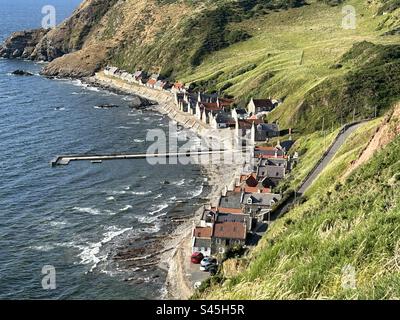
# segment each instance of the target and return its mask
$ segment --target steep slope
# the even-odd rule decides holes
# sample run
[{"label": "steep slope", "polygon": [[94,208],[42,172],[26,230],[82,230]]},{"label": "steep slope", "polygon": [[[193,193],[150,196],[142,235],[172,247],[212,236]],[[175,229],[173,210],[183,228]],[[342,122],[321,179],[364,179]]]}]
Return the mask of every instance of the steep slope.
[{"label": "steep slope", "polygon": [[103,65],[108,62],[131,71],[141,67],[149,71],[160,72],[167,76],[174,76],[180,71],[187,71],[200,64],[207,55],[238,42],[246,40],[250,35],[234,25],[238,22],[251,19],[256,13],[263,15],[276,10],[283,10],[304,5],[303,0],[213,0],[198,1],[176,0],[85,0],[69,19],[53,30],[49,31],[37,44],[30,58],[36,60],[53,61],[42,73],[52,76],[83,76],[92,74]]},{"label": "steep slope", "polygon": [[[400,137],[396,138],[375,156],[357,169],[343,183],[337,182],[349,166],[351,159],[355,159],[377,129],[378,122],[367,124],[355,134],[309,192],[307,201],[299,205],[274,225],[250,256],[237,261],[231,260],[224,266],[225,274],[209,281],[214,284],[204,290],[195,297],[210,299],[327,299],[398,299],[400,295],[400,269],[399,265],[400,249],[400,174]],[[235,268],[240,270],[239,274],[235,272]]]},{"label": "steep slope", "polygon": [[182,81],[193,82],[196,87],[221,91],[225,94],[235,96],[243,104],[252,96],[272,96],[285,101],[271,116],[269,120],[278,120],[282,125],[294,127],[311,132],[321,129],[324,117],[326,125],[338,127],[354,118],[361,119],[383,114],[399,96],[398,70],[398,44],[400,40],[398,35],[384,35],[394,27],[388,21],[396,21],[398,9],[390,12],[382,11],[382,3],[359,0],[343,1],[343,5],[353,5],[356,13],[356,29],[346,29],[342,28],[342,5],[336,6],[326,4],[322,1],[309,1],[309,5],[257,17],[249,21],[243,21],[238,26],[251,35],[250,39],[217,52],[206,58],[204,62],[192,72],[182,75]]},{"label": "steep slope", "polygon": [[[306,6],[304,0],[208,0],[200,1],[178,0],[85,0],[70,18],[38,40],[30,41],[24,57],[29,55],[31,59],[52,61],[43,71],[44,75],[81,77],[90,75],[108,63],[130,71],[141,68],[151,72],[158,72],[168,78],[181,80],[200,90],[219,91],[223,94],[234,96],[242,106],[252,96],[271,96],[282,99],[284,103],[271,114],[269,121],[279,121],[282,126],[289,126],[310,132],[321,129],[322,120],[329,126],[339,127],[343,123],[356,119],[362,119],[382,115],[399,96],[400,36],[397,32],[400,14],[399,1],[367,0],[329,1],[309,0]],[[355,29],[342,28],[343,5],[352,5],[355,10]],[[17,46],[10,45],[4,56],[8,57],[22,55],[24,50],[14,50],[25,41],[16,41]]]}]

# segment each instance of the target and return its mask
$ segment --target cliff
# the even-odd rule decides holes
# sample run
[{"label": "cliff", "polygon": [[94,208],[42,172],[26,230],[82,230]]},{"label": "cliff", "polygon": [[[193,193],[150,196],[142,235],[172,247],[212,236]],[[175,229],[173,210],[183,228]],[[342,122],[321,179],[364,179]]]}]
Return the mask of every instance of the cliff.
[{"label": "cliff", "polygon": [[92,75],[105,64],[109,62],[131,71],[140,67],[150,71],[159,72],[166,76],[173,76],[181,72],[185,72],[199,65],[208,54],[248,39],[251,35],[244,31],[238,23],[251,19],[258,10],[265,10],[266,15],[269,11],[300,6],[304,4],[302,0],[289,1],[285,0],[249,0],[233,1],[221,0],[217,1],[155,0],[85,0],[68,19],[52,30],[28,31],[22,33],[18,39],[15,34],[8,39],[1,50],[1,56],[9,58],[24,58],[51,62],[43,71],[43,75],[79,77]]}]

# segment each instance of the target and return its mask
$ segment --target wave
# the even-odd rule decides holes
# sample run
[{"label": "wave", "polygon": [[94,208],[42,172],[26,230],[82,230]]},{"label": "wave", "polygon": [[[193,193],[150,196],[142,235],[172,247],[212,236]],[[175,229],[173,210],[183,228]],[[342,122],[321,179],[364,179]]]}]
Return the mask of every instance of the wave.
[{"label": "wave", "polygon": [[136,192],[132,191],[131,194],[136,195],[147,195],[152,193],[152,191],[150,190],[148,191],[144,191]]},{"label": "wave", "polygon": [[106,260],[108,254],[99,255],[101,247],[106,244],[110,242],[115,238],[133,229],[129,228],[120,229],[114,226],[113,226],[108,229],[111,230],[103,234],[103,237],[101,241],[93,243],[89,243],[88,245],[82,245],[71,242],[64,244],[64,245],[78,249],[81,251],[78,255],[80,265],[81,264],[91,264],[89,272],[93,272],[93,271],[97,266],[100,262]]},{"label": "wave", "polygon": [[56,246],[53,246],[49,244],[44,244],[46,245],[38,246],[31,246],[28,248],[36,251],[44,252],[48,252],[56,248],[54,247]]},{"label": "wave", "polygon": [[196,190],[189,192],[188,194],[191,198],[195,198],[198,197],[202,194],[204,186],[203,188],[203,185],[201,185],[200,188],[199,188]]},{"label": "wave", "polygon": [[115,128],[119,129],[123,129],[127,130],[132,128],[133,127],[123,126],[119,126]]},{"label": "wave", "polygon": [[149,215],[153,216],[154,214],[158,213],[167,208],[168,208],[169,205],[167,204],[159,204],[161,205],[153,206],[152,207],[153,211],[149,212]]},{"label": "wave", "polygon": [[142,143],[145,141],[142,139],[134,139],[133,141],[136,143]]},{"label": "wave", "polygon": [[107,197],[106,200],[109,201],[115,201],[115,197],[111,196],[109,197]]},{"label": "wave", "polygon": [[173,182],[171,183],[177,186],[181,186],[184,185],[185,181],[185,179],[181,179],[181,180]]},{"label": "wave", "polygon": [[73,210],[74,210],[81,213],[87,213],[93,215],[105,215],[103,214],[113,215],[116,213],[109,210],[104,210],[104,212],[103,212],[98,209],[93,208],[89,207],[74,207]]},{"label": "wave", "polygon": [[[84,83],[80,80],[79,79],[75,79],[75,80],[70,81],[74,86],[83,87],[85,88],[89,86],[88,85]],[[63,80],[65,81],[65,79],[60,79]],[[68,81],[67,79],[66,81]]]},{"label": "wave", "polygon": [[51,221],[50,224],[51,226],[56,227],[63,226],[67,225],[67,222],[65,221]]},{"label": "wave", "polygon": [[126,206],[122,208],[118,211],[123,212],[124,212],[128,211],[133,208],[132,205],[126,205]]},{"label": "wave", "polygon": [[136,195],[147,195],[152,193],[152,191],[151,190],[147,191],[129,191],[129,189],[124,189],[126,190],[116,191],[112,191],[111,194],[114,195],[123,195],[127,194]]}]

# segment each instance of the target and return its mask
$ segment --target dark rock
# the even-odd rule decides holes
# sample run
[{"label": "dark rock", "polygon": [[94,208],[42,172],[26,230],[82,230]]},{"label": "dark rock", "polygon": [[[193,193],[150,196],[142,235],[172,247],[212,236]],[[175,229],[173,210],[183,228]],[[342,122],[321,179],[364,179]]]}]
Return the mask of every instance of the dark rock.
[{"label": "dark rock", "polygon": [[119,107],[118,105],[110,104],[104,104],[102,105],[95,106],[98,108],[107,109],[113,108],[117,108]]},{"label": "dark rock", "polygon": [[133,96],[133,99],[130,105],[130,107],[134,109],[141,110],[146,109],[147,107],[155,105],[156,103],[152,101],[142,97],[138,96]]},{"label": "dark rock", "polygon": [[12,72],[13,75],[24,76],[33,76],[33,74],[29,72],[22,70],[14,70],[16,71]]},{"label": "dark rock", "polygon": [[5,41],[0,48],[0,57],[7,58],[19,58],[30,59],[31,55],[39,41],[47,34],[48,30],[42,29],[33,29],[35,30],[30,30],[15,32],[8,38]]}]

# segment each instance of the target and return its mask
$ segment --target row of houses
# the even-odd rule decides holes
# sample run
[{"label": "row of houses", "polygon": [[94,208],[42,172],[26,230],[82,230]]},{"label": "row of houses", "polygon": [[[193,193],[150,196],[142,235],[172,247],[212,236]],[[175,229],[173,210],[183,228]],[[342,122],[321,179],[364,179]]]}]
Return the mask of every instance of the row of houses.
[{"label": "row of houses", "polygon": [[203,213],[199,224],[194,227],[192,237],[192,252],[200,252],[206,256],[221,254],[225,253],[229,248],[237,246],[244,246],[248,237],[260,224],[270,220],[270,214],[274,207],[282,198],[280,194],[272,192],[278,184],[292,169],[293,163],[297,162],[297,153],[292,158],[287,154],[287,150],[279,143],[274,147],[254,147],[253,162],[250,164],[245,164],[240,175],[231,186],[227,186],[219,198],[217,206],[204,207]]},{"label": "row of houses", "polygon": [[104,70],[104,74],[108,76],[116,77],[129,83],[134,83],[140,85],[145,86],[152,89],[169,91],[175,93],[185,92],[186,90],[185,86],[181,83],[177,82],[176,83],[172,83],[164,79],[157,73],[148,74],[146,71],[139,70],[134,73],[130,73],[117,67],[107,66]]},{"label": "row of houses", "polygon": [[232,99],[221,98],[216,95],[207,95],[200,93],[195,93],[185,92],[183,93],[175,92],[175,100],[180,111],[194,116],[200,121],[215,129],[225,129],[229,128],[234,129],[237,137],[246,138],[255,142],[264,142],[270,138],[276,137],[280,135],[280,129],[278,123],[265,123],[265,115],[272,111],[280,103],[278,100],[264,99],[251,99],[246,108],[239,108],[235,107],[235,101]]},{"label": "row of houses", "polygon": [[257,142],[264,142],[270,138],[279,136],[280,130],[278,123],[265,123],[265,116],[279,105],[281,101],[274,99],[251,99],[245,108],[239,108],[235,106],[235,101],[231,99],[219,97],[218,94],[207,94],[200,92],[190,92],[189,88],[180,82],[172,83],[162,79],[158,73],[148,74],[144,71],[138,71],[131,73],[111,66],[104,68],[104,73],[109,76],[117,77],[129,83],[133,83],[151,88],[152,89],[169,91],[175,95],[175,101],[178,108],[181,112],[188,113],[204,123],[215,129],[234,129],[236,137]]}]

